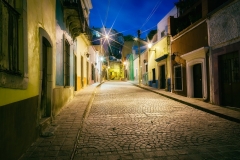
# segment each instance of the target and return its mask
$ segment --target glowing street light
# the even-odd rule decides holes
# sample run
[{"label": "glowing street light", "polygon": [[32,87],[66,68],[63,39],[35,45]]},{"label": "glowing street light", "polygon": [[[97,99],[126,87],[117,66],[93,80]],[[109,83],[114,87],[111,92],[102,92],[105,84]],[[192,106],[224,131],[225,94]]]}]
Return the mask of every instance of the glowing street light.
[{"label": "glowing street light", "polygon": [[148,43],[148,48],[150,49],[152,47],[152,43]]},{"label": "glowing street light", "polygon": [[149,43],[148,44],[149,51],[154,51],[156,54],[156,49],[152,50],[151,50],[152,46],[152,43],[151,42]]}]

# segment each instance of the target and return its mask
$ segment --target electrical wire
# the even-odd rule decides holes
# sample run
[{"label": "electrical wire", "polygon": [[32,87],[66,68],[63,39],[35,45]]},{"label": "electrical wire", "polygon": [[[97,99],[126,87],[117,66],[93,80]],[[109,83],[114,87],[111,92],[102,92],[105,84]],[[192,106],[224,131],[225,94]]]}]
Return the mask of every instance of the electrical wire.
[{"label": "electrical wire", "polygon": [[149,15],[143,24],[140,28],[140,29],[144,28],[142,27],[147,24],[147,23],[154,14],[162,2],[162,0],[161,0],[159,1],[158,1]]}]

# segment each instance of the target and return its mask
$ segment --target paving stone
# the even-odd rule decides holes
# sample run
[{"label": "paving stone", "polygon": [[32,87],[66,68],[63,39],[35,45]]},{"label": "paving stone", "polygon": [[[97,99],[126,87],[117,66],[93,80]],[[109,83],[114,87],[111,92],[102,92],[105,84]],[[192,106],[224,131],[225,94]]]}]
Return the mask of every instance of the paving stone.
[{"label": "paving stone", "polygon": [[98,88],[91,106],[90,106],[88,114],[82,122],[82,117],[93,92],[93,88],[78,93],[73,100],[64,107],[60,114],[55,118],[53,127],[55,127],[54,136],[46,138],[39,138],[31,147],[24,157],[29,159],[53,156],[55,151],[58,152],[54,159],[66,159],[70,157],[75,150],[74,160],[83,159],[145,159],[191,159],[195,160],[202,159],[240,159],[240,124],[216,116],[193,108],[185,104],[170,99],[155,93],[144,90],[125,82],[108,81],[104,83]]}]

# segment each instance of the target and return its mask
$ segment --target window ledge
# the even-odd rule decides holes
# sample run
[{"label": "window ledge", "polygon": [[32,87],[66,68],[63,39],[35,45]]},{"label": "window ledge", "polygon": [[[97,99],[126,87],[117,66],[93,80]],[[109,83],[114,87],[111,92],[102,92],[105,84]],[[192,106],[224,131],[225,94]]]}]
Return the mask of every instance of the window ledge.
[{"label": "window ledge", "polygon": [[27,89],[28,83],[28,78],[27,76],[23,76],[25,77],[9,74],[4,72],[0,72],[0,87],[8,88],[17,89],[23,89],[23,90]]}]

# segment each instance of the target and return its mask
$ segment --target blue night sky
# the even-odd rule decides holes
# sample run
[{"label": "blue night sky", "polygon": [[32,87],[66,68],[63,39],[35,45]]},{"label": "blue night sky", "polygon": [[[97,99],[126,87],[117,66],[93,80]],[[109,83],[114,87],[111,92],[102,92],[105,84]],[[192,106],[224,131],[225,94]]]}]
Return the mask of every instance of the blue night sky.
[{"label": "blue night sky", "polygon": [[105,26],[108,28],[112,28],[120,32],[124,35],[130,35],[137,37],[137,30],[140,29],[142,33],[140,37],[146,37],[149,31],[157,28],[157,24],[174,6],[174,2],[176,2],[179,0],[92,0],[93,7],[90,11],[90,27],[101,28],[99,27]]}]

